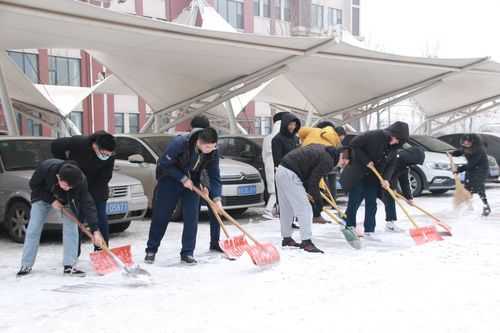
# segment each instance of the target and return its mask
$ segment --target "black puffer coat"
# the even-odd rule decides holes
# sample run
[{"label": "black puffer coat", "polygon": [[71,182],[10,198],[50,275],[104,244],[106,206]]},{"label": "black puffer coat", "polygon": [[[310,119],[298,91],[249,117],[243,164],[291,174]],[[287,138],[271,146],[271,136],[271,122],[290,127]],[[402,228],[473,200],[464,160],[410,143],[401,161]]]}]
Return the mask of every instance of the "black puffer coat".
[{"label": "black puffer coat", "polygon": [[467,160],[467,164],[458,168],[458,172],[466,171],[466,179],[465,184],[468,189],[473,192],[479,192],[484,189],[484,184],[489,173],[489,167],[487,155],[485,147],[480,137],[476,134],[467,134],[462,138],[462,142],[466,139],[471,141],[473,145],[469,148],[463,147],[452,152],[452,156],[464,156]]},{"label": "black puffer coat", "polygon": [[[295,116],[291,113],[287,113],[282,116],[280,132],[272,139],[272,149],[273,159],[275,167],[279,166],[284,156],[296,148],[300,145],[299,140],[297,134],[301,126],[300,120]],[[292,122],[296,122],[297,125],[294,132],[290,133],[288,129],[288,125]]]}]

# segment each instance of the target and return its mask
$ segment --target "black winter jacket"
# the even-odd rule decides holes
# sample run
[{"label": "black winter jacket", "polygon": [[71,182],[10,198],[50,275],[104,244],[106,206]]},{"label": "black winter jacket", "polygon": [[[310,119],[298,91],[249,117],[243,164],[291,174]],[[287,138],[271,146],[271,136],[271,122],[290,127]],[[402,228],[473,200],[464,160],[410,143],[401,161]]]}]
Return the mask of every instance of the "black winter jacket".
[{"label": "black winter jacket", "polygon": [[[283,157],[291,151],[298,147],[300,144],[297,134],[301,126],[300,120],[295,116],[291,113],[287,113],[282,116],[281,123],[280,131],[272,140],[272,149],[273,159],[275,167],[279,166]],[[296,122],[297,125],[294,132],[290,133],[288,130],[288,125],[292,122]]]},{"label": "black winter jacket", "polygon": [[74,160],[76,162],[87,178],[89,191],[96,202],[102,202],[108,200],[109,192],[108,184],[112,177],[114,166],[114,158],[112,155],[108,160],[104,161],[99,159],[92,148],[92,136],[72,136],[74,137],[60,138],[53,141],[51,147],[52,153],[55,158],[66,160]]},{"label": "black winter jacket", "polygon": [[475,134],[471,134],[470,136],[472,140],[472,147],[470,148],[462,147],[459,149],[452,152],[452,156],[464,156],[467,160],[467,164],[462,166],[457,169],[458,172],[466,171],[466,177],[472,186],[482,185],[485,181],[489,173],[489,167],[487,155],[486,150],[483,143],[479,136]]},{"label": "black winter jacket", "polygon": [[397,189],[398,182],[399,183],[404,197],[410,200],[413,199],[409,178],[410,166],[424,163],[425,157],[425,153],[421,148],[413,146],[405,149],[400,149],[390,154],[384,175],[388,178],[386,178],[391,184],[391,188]]},{"label": "black winter jacket", "polygon": [[40,163],[31,178],[29,184],[31,191],[31,202],[43,201],[50,204],[56,200],[69,207],[79,218],[87,223],[92,231],[97,231],[97,214],[95,204],[93,199],[89,192],[85,175],[84,180],[79,186],[67,191],[62,190],[58,185],[57,175],[62,166],[67,163],[73,163],[57,159],[49,159]]},{"label": "black winter jacket", "polygon": [[316,203],[321,203],[322,201],[319,186],[320,179],[331,172],[338,162],[339,154],[333,147],[328,147],[318,144],[314,144],[303,147],[300,147],[287,154],[282,161],[280,165],[294,172],[302,181],[306,190],[313,198]]}]

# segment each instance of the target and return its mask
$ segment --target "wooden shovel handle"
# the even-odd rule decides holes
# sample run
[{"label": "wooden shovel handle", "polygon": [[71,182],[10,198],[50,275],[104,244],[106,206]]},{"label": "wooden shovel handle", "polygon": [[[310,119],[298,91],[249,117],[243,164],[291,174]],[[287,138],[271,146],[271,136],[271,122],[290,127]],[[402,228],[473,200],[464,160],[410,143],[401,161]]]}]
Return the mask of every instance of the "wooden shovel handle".
[{"label": "wooden shovel handle", "polygon": [[[255,243],[260,246],[260,243],[253,237],[235,220],[223,209],[220,210],[222,214],[228,221],[234,225]],[[202,197],[205,201],[211,205],[215,206],[215,203],[198,188],[195,186],[193,186],[193,191]]]},{"label": "wooden shovel handle", "polygon": [[[93,235],[92,234],[79,220],[74,214],[67,209],[63,207],[62,210],[63,214],[75,223],[77,224],[81,231],[87,235],[92,241],[95,244]],[[111,252],[111,251],[105,242],[101,245],[102,250],[104,251],[108,254],[116,261],[116,257],[114,253]],[[119,262],[119,264],[123,264],[124,265],[123,263]]]},{"label": "wooden shovel handle", "polygon": [[[403,205],[399,200],[392,189],[390,187],[386,189],[387,191],[398,205],[403,211],[415,228],[418,228],[418,226],[414,220],[410,215],[409,213]],[[384,180],[380,174],[374,166],[368,166],[369,169],[374,173],[382,184]]]},{"label": "wooden shovel handle", "polygon": [[340,210],[329,190],[327,188],[328,196],[323,193],[321,193],[322,196],[324,200],[334,208],[341,216],[341,217],[345,219],[346,218],[346,214]]},{"label": "wooden shovel handle", "polygon": [[197,187],[193,186],[193,191],[199,195],[202,199],[206,201],[209,206],[209,209],[211,209],[213,214],[216,218],[222,230],[226,237],[226,238],[230,238],[229,234],[218,213],[216,208],[214,207],[215,203],[211,200],[209,198],[206,194],[199,189]]},{"label": "wooden shovel handle", "polygon": [[[431,218],[437,221],[437,222],[441,222],[440,219],[439,219],[429,212],[423,208],[415,204],[413,204],[413,208],[414,207],[422,212]],[[399,193],[397,192],[394,193],[401,199],[407,201],[407,199]]]}]

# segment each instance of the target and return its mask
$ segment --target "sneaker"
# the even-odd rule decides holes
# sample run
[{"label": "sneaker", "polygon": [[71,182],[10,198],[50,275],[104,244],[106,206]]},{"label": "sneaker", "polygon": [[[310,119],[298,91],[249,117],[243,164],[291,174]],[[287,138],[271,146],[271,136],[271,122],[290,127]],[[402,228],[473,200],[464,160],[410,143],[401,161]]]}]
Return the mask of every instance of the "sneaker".
[{"label": "sneaker", "polygon": [[220,246],[219,243],[211,243],[209,249],[211,251],[223,253],[224,252]]},{"label": "sneaker", "polygon": [[85,277],[86,275],[86,273],[85,272],[73,267],[74,266],[64,266],[64,272],[63,270],[64,275],[68,276],[81,277]]},{"label": "sneaker", "polygon": [[31,272],[32,268],[30,267],[22,266],[20,270],[17,272],[16,276],[19,277],[25,276],[29,274]]},{"label": "sneaker", "polygon": [[293,238],[289,237],[284,237],[282,241],[282,247],[296,247],[300,248],[301,246],[300,244],[296,242]]},{"label": "sneaker", "polygon": [[311,240],[303,240],[300,246],[304,251],[314,253],[324,253],[323,251],[318,248],[313,244]]},{"label": "sneaker", "polygon": [[489,205],[484,205],[486,206],[483,206],[482,216],[487,216],[491,213],[491,209],[490,209]]},{"label": "sneaker", "polygon": [[380,241],[380,239],[375,236],[375,232],[365,232],[363,237],[365,238],[363,239],[374,241]]},{"label": "sneaker", "polygon": [[181,255],[181,261],[188,264],[193,265],[197,263],[197,260],[191,255]]},{"label": "sneaker", "polygon": [[385,226],[385,230],[389,232],[399,233],[404,232],[404,230],[397,226],[394,221],[387,221],[386,225]]},{"label": "sneaker", "polygon": [[324,224],[331,223],[331,222],[323,218],[322,216],[317,216],[319,217],[314,217],[313,219],[313,223],[316,224]]},{"label": "sneaker", "polygon": [[292,229],[300,229],[300,228],[294,221],[292,224]]},{"label": "sneaker", "polygon": [[155,260],[155,255],[157,254],[153,253],[146,253],[146,255],[144,261],[147,264],[153,264]]}]

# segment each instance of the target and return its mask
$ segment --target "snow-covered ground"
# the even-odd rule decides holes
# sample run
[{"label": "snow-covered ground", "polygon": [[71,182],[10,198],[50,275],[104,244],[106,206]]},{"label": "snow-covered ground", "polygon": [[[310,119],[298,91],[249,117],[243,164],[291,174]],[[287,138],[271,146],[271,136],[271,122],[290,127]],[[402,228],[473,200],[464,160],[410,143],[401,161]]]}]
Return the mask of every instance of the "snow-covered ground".
[{"label": "snow-covered ground", "polygon": [[[246,256],[232,262],[208,253],[208,223],[202,222],[199,230],[197,256],[201,263],[196,266],[180,266],[178,256],[182,224],[172,223],[154,265],[144,265],[142,261],[148,227],[148,221],[135,223],[129,230],[112,238],[112,245],[132,244],[136,262],[153,274],[154,284],[146,286],[135,285],[120,275],[97,276],[91,272],[88,256],[91,246],[87,243],[79,265],[90,273],[86,278],[63,277],[61,270],[62,245],[57,237],[44,237],[32,275],[17,280],[15,274],[19,264],[22,247],[0,235],[0,332],[279,332],[500,332],[500,187],[496,185],[487,190],[494,213],[488,219],[480,218],[480,204],[475,200],[475,211],[454,211],[451,206],[451,195],[421,197],[416,200],[453,227],[454,236],[442,241],[416,246],[407,234],[388,234],[383,231],[384,210],[379,205],[378,222],[378,236],[382,241],[364,241],[362,250],[357,251],[347,246],[336,225],[313,225],[314,241],[326,254],[309,254],[299,250],[282,250],[280,264],[266,269],[255,268]],[[260,210],[252,210],[241,221],[258,239],[280,245],[279,221],[260,221]],[[425,224],[431,221],[415,211],[418,223]],[[410,227],[401,214],[401,226]],[[360,209],[359,222],[363,215]]]}]

